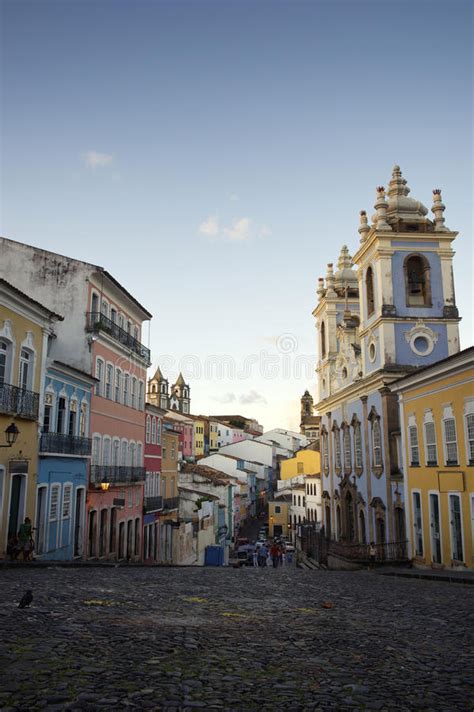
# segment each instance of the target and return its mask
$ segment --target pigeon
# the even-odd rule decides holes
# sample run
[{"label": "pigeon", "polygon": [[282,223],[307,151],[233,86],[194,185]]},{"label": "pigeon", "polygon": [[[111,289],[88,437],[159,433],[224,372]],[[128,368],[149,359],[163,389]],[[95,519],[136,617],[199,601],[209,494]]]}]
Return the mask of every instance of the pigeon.
[{"label": "pigeon", "polygon": [[29,607],[32,602],[33,599],[32,590],[28,589],[21,599],[19,603],[18,607],[21,608]]}]

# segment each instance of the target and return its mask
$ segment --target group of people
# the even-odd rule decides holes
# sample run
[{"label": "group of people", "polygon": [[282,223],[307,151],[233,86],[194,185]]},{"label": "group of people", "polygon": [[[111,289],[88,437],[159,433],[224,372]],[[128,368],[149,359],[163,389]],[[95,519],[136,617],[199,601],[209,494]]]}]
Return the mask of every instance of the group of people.
[{"label": "group of people", "polygon": [[273,541],[269,546],[266,544],[259,546],[254,550],[252,555],[253,559],[253,567],[259,567],[272,566],[276,568],[283,565],[292,563],[293,553],[286,550],[284,544]]},{"label": "group of people", "polygon": [[20,526],[18,533],[14,535],[8,540],[7,553],[12,561],[17,560],[20,555],[21,554],[24,561],[31,561],[33,558],[34,546],[33,533],[33,529],[30,518],[26,517],[24,521]]}]

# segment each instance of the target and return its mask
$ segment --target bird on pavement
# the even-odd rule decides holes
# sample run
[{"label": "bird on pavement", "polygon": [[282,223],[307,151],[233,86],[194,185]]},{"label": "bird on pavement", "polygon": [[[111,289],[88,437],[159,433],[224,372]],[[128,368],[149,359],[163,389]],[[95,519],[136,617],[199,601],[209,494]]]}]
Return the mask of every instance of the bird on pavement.
[{"label": "bird on pavement", "polygon": [[19,603],[18,607],[21,608],[29,607],[32,602],[33,599],[32,590],[28,589],[24,595],[22,597]]}]

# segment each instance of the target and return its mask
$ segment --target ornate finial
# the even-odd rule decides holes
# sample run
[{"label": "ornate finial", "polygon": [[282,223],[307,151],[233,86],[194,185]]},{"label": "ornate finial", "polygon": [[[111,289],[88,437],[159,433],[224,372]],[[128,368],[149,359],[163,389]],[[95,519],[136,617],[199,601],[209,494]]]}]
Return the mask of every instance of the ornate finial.
[{"label": "ornate finial", "polygon": [[341,249],[340,255],[338,259],[338,270],[351,269],[352,265],[352,259],[349,252],[347,245],[343,245]]},{"label": "ornate finial", "polygon": [[379,186],[376,190],[376,202],[374,206],[376,210],[377,218],[377,229],[380,230],[391,231],[392,227],[386,221],[388,205],[385,199],[385,190],[383,186]]},{"label": "ornate finial", "polygon": [[435,218],[435,231],[448,231],[448,229],[445,225],[445,220],[443,214],[445,207],[442,201],[441,196],[441,189],[433,189],[433,204],[431,209],[434,214]]},{"label": "ornate finial", "polygon": [[337,295],[334,288],[335,284],[335,278],[333,270],[333,263],[327,263],[326,286],[326,298],[335,298]]},{"label": "ornate finial", "polygon": [[360,224],[358,230],[361,236],[360,241],[362,244],[366,241],[368,233],[370,229],[368,222],[367,214],[365,210],[360,210]]},{"label": "ornate finial", "polygon": [[319,276],[318,281],[318,285],[317,294],[320,302],[326,292],[324,285],[324,278]]}]

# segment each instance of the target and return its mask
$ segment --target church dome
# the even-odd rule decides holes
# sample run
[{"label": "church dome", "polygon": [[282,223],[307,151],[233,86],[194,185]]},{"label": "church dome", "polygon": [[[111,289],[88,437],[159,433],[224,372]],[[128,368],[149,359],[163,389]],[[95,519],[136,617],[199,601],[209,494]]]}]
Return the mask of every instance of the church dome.
[{"label": "church dome", "polygon": [[387,201],[388,205],[387,212],[387,222],[392,223],[401,220],[408,222],[425,222],[428,210],[421,202],[409,197],[410,189],[407,185],[407,181],[403,178],[399,165],[393,167],[392,177],[387,192]]}]

